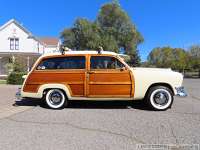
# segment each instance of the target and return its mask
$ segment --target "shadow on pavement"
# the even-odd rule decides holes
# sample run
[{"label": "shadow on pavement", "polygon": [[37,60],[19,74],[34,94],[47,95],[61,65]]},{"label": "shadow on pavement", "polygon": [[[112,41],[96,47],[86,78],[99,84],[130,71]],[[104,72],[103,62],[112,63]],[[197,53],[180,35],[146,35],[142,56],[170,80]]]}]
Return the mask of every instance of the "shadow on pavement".
[{"label": "shadow on pavement", "polygon": [[72,102],[70,101],[68,108],[81,109],[131,109],[129,108],[144,110],[149,110],[147,106],[145,105],[143,101],[74,101]]},{"label": "shadow on pavement", "polygon": [[[74,109],[129,109],[134,108],[132,109],[146,110],[150,111],[152,110],[148,108],[142,100],[140,101],[87,101],[83,100],[85,101],[68,101],[68,106],[65,108]],[[15,101],[15,105],[14,103],[13,106],[39,106],[43,108],[49,109],[45,104],[45,102],[39,99],[32,99],[28,98],[30,99],[22,99],[18,101]]]},{"label": "shadow on pavement", "polygon": [[17,107],[18,106],[41,106],[45,104],[39,99],[32,99],[28,98],[30,99],[23,99],[15,101],[16,102],[12,105],[15,106]]}]

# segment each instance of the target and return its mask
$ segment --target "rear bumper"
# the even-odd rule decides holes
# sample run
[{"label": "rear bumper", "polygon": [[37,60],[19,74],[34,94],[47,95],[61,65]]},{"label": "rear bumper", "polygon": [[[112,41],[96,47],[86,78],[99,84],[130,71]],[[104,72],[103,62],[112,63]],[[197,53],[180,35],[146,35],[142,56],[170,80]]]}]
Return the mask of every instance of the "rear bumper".
[{"label": "rear bumper", "polygon": [[36,93],[25,92],[20,88],[18,88],[17,93],[16,91],[15,97],[18,101],[19,100],[23,98],[42,98],[43,94],[43,93],[40,92]]},{"label": "rear bumper", "polygon": [[186,97],[187,95],[187,94],[183,86],[179,87],[174,88],[176,89],[176,94],[177,92],[176,96],[182,97]]},{"label": "rear bumper", "polygon": [[19,100],[22,98],[21,93],[21,88],[18,88],[18,89],[15,95],[16,99]]}]

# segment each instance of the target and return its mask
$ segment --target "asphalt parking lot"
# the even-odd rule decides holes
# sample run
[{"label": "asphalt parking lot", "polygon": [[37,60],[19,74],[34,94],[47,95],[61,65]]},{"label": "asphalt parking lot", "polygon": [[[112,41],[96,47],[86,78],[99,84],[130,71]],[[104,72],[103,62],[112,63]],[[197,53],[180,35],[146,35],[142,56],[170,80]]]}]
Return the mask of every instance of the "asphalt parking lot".
[{"label": "asphalt parking lot", "polygon": [[152,111],[145,107],[142,103],[138,102],[75,102],[71,103],[69,107],[62,110],[51,110],[46,108],[38,101],[29,99],[16,102],[17,106],[13,105],[15,101],[14,95],[18,86],[4,85],[0,85],[0,150],[24,150],[31,149],[38,150],[42,149],[55,150],[120,150],[135,150],[138,144],[159,144],[176,145],[177,149],[179,145],[194,144],[200,144],[200,79],[185,79],[184,84],[189,95],[187,98],[175,98],[172,108],[166,111]]}]

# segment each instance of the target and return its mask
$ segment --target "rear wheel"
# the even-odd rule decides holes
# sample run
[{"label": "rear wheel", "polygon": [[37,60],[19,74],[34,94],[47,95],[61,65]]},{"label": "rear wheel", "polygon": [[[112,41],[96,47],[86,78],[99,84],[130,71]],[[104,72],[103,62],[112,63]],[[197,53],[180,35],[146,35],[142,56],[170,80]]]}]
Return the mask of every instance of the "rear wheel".
[{"label": "rear wheel", "polygon": [[148,92],[146,97],[146,101],[147,101],[150,107],[156,110],[166,110],[171,107],[171,106],[173,102],[173,95],[172,91],[168,88],[164,86],[154,86],[156,87],[151,87]]},{"label": "rear wheel", "polygon": [[60,109],[64,107],[66,103],[67,99],[66,101],[66,97],[63,91],[58,89],[52,89],[48,91],[45,97],[46,104],[49,105],[47,106],[53,109]]}]

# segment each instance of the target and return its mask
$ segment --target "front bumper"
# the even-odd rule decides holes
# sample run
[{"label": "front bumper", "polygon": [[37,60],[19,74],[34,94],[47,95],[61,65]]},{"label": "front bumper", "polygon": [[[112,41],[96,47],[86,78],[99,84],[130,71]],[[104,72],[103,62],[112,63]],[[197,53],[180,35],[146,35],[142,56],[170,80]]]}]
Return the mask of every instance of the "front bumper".
[{"label": "front bumper", "polygon": [[187,95],[187,94],[183,86],[179,87],[174,88],[176,89],[176,94],[177,92],[176,96],[182,97],[186,97]]}]

